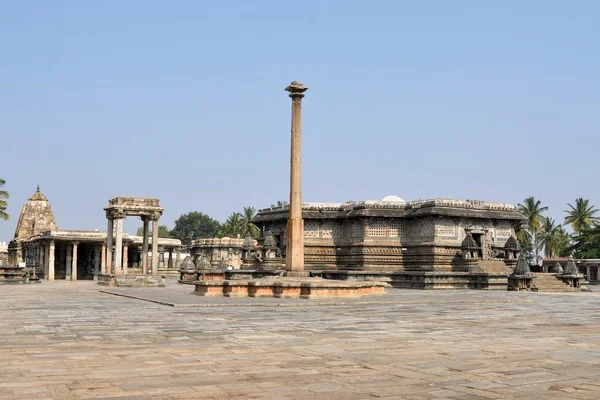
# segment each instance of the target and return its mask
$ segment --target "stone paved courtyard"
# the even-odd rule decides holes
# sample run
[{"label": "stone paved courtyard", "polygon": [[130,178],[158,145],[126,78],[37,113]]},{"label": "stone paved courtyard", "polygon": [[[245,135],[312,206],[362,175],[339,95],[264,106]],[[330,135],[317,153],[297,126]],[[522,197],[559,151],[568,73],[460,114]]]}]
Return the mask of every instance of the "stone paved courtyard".
[{"label": "stone paved courtyard", "polygon": [[137,399],[378,399],[600,399],[600,293],[552,294],[467,291],[455,292],[391,290],[384,297],[336,302],[301,300],[203,298],[190,294],[192,287],[169,282],[168,288],[138,289],[110,289],[117,293],[151,300],[145,301],[105,293],[93,282],[57,282],[32,285],[0,287],[3,302],[0,306],[0,399],[74,399],[97,398]]}]

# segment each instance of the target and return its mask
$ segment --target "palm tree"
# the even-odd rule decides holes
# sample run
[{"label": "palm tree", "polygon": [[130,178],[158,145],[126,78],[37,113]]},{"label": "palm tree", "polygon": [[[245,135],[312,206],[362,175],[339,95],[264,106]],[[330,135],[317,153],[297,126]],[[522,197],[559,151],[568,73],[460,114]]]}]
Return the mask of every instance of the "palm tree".
[{"label": "palm tree", "polygon": [[572,209],[563,211],[568,214],[565,218],[565,224],[570,224],[574,232],[579,233],[589,230],[595,224],[599,222],[599,218],[594,215],[599,211],[594,206],[589,204],[589,199],[577,198],[574,206],[570,204],[567,205]]},{"label": "palm tree", "polygon": [[254,238],[258,237],[259,231],[258,227],[252,222],[256,215],[256,208],[249,206],[251,207],[244,207],[241,216],[242,230],[241,235],[245,236],[247,232],[250,232],[251,236]]},{"label": "palm tree", "polygon": [[271,208],[282,207],[288,204],[288,201],[278,200],[276,204],[271,204]]},{"label": "palm tree", "polygon": [[[9,219],[9,214],[5,212],[5,211],[8,206],[8,202],[5,200],[9,198],[9,194],[8,192],[4,190],[0,190],[0,219],[7,220]],[[6,183],[5,180],[0,178],[0,187],[4,185]]]},{"label": "palm tree", "polygon": [[543,217],[542,213],[548,209],[545,205],[542,207],[540,200],[536,200],[532,195],[524,200],[523,204],[519,203],[518,208],[519,212],[527,218],[528,222],[528,227],[533,243],[533,249],[535,252],[535,264],[537,265],[539,261],[539,256],[538,235]]},{"label": "palm tree", "polygon": [[556,233],[556,242],[555,255],[561,257],[565,257],[570,255],[569,250],[572,245],[572,238],[565,230],[562,226],[558,226]]},{"label": "palm tree", "polygon": [[220,236],[238,237],[241,236],[242,230],[243,225],[241,219],[241,214],[236,212],[229,216],[225,223],[222,226],[219,233]]},{"label": "palm tree", "polygon": [[561,229],[560,225],[556,226],[554,218],[545,217],[542,221],[540,231],[538,234],[538,240],[540,248],[543,248],[546,257],[553,257],[559,253],[558,248],[558,243],[559,239],[558,235],[559,229]]}]

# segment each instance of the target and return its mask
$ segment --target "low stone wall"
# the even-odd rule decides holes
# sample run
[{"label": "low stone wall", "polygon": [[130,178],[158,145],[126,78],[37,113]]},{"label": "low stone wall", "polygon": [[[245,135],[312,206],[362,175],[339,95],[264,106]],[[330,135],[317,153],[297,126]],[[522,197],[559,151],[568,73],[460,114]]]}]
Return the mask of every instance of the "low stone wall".
[{"label": "low stone wall", "polygon": [[[282,275],[282,271],[267,271],[245,270],[232,270],[228,271],[216,270],[210,270],[205,272],[205,280],[224,280],[222,279],[238,281],[239,280],[247,280],[258,279],[266,277],[273,277]],[[181,272],[179,281],[177,282],[184,284],[192,284],[196,281],[201,280],[201,273],[196,272],[192,274],[188,272]]]},{"label": "low stone wall", "polygon": [[391,278],[390,285],[395,288],[424,289],[465,289],[488,290],[507,290],[508,286],[508,274],[502,274],[474,273],[452,272],[405,272],[399,273],[391,274]]},{"label": "low stone wall", "polygon": [[165,276],[157,275],[134,275],[130,274],[126,275],[100,274],[98,280],[98,284],[104,286],[127,287],[165,287],[166,283]]},{"label": "low stone wall", "polygon": [[381,282],[345,282],[319,279],[311,282],[311,278],[303,280],[273,279],[265,278],[264,280],[246,281],[242,280],[232,281],[194,281],[195,289],[193,293],[202,296],[249,297],[300,298],[304,299],[327,298],[356,298],[384,294],[386,284]]},{"label": "low stone wall", "polygon": [[468,289],[491,290],[507,290],[508,284],[507,274],[501,273],[459,272],[425,272],[415,271],[393,272],[359,271],[321,271],[317,272],[311,272],[313,276],[318,276],[327,279],[364,282],[372,281],[385,282],[390,286],[396,288],[419,289]]}]

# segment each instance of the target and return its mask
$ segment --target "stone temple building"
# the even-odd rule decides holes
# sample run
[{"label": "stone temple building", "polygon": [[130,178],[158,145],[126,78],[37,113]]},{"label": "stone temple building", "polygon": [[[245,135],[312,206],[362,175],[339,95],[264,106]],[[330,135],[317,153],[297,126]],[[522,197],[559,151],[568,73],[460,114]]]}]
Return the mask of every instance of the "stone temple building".
[{"label": "stone temple building", "polygon": [[[96,279],[101,272],[106,271],[107,257],[106,253],[107,233],[103,231],[65,230],[58,229],[49,201],[38,188],[23,207],[18,220],[14,238],[8,245],[8,264],[14,266],[24,263],[38,275],[50,280],[59,279]],[[122,242],[122,263],[134,271],[141,268],[142,254],[142,237],[124,234]],[[166,239],[160,238],[158,242],[159,268],[170,268],[177,269],[180,261],[179,252],[182,243],[177,239]],[[114,249],[112,256],[114,261],[116,249]]]},{"label": "stone temple building", "polygon": [[[513,205],[473,200],[437,199],[410,201],[405,201],[395,196],[389,196],[381,200],[338,203],[303,203],[305,269],[315,271],[325,270],[399,272],[436,272],[495,273],[505,276],[516,263],[518,256],[516,233],[526,221]],[[262,230],[261,255],[249,248],[243,256],[246,263],[280,268],[284,265],[288,206],[258,210],[254,223]]]}]

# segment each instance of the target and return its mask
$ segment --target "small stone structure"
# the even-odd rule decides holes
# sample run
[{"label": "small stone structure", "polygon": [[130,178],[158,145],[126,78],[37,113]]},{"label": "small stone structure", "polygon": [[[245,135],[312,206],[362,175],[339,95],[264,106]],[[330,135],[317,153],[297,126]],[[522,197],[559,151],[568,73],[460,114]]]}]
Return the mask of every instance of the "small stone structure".
[{"label": "small stone structure", "polygon": [[580,273],[574,261],[573,257],[569,257],[566,267],[562,273],[556,276],[561,280],[569,286],[573,288],[581,288],[581,283],[584,279],[584,274]]},{"label": "small stone structure", "polygon": [[192,240],[190,248],[190,254],[194,263],[197,263],[198,259],[203,256],[207,257],[212,266],[216,268],[220,267],[224,264],[235,269],[239,269],[242,265],[242,247],[245,239],[237,238],[224,237],[222,238],[205,238]]},{"label": "small stone structure", "polygon": [[152,275],[156,275],[158,271],[158,265],[159,261],[158,252],[158,221],[164,210],[159,204],[159,199],[153,198],[121,197],[117,197],[109,201],[109,206],[104,208],[108,222],[107,247],[109,253],[112,253],[113,247],[113,234],[116,224],[115,243],[115,262],[113,267],[111,259],[107,260],[107,273],[112,273],[116,275],[127,274],[127,267],[123,268],[122,252],[123,232],[123,221],[126,216],[140,216],[143,224],[142,275],[148,274],[149,222],[152,221],[152,265],[150,271]]},{"label": "small stone structure", "polygon": [[521,255],[518,259],[516,266],[513,272],[509,275],[508,280],[508,290],[520,291],[527,290],[535,290],[533,283],[534,276],[530,269],[528,264],[524,257]]},{"label": "small stone structure", "polygon": [[[574,259],[575,264],[579,272],[584,275],[584,277],[589,283],[594,284],[600,283],[600,259]],[[570,258],[544,258],[542,266],[543,271],[555,272],[554,269],[558,263],[564,271]]]}]

